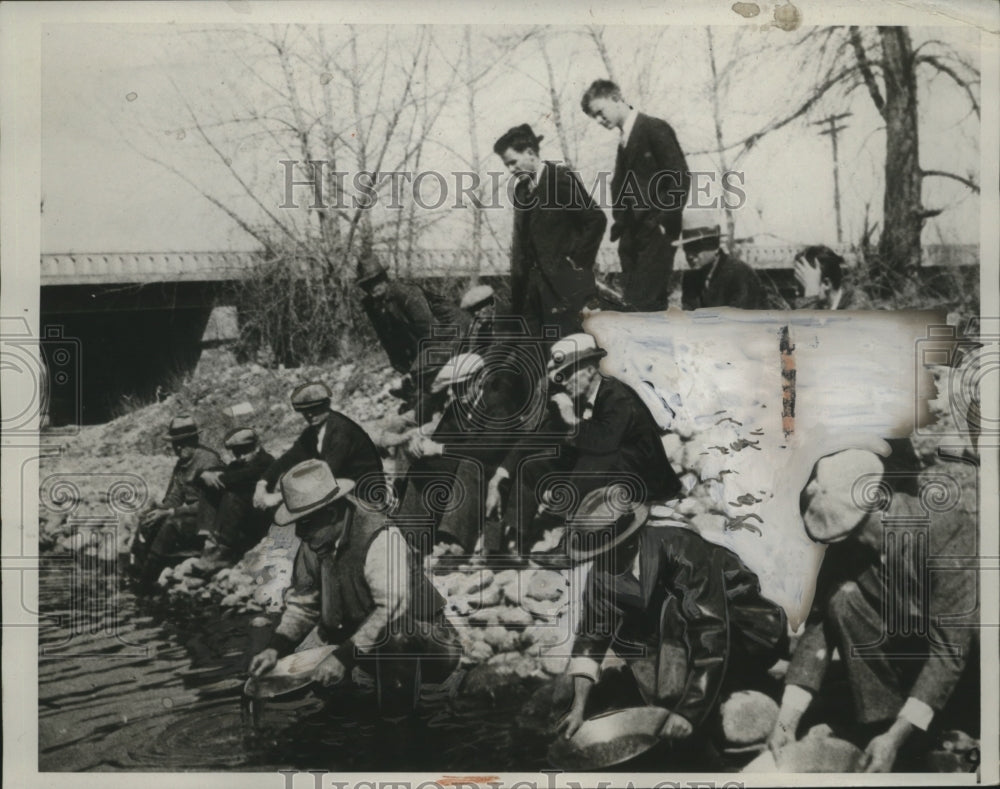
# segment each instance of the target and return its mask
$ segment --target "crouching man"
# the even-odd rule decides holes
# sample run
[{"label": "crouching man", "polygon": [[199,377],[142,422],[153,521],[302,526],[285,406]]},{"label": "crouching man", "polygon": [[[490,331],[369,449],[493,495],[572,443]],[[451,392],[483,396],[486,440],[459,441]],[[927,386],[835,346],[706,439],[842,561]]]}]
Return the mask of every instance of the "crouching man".
[{"label": "crouching man", "polygon": [[455,632],[444,616],[445,601],[431,585],[399,530],[388,524],[383,516],[350,495],[354,481],[335,478],[326,462],[313,459],[294,466],[279,480],[283,501],[274,518],[278,525],[293,523],[301,543],[294,563],[292,584],[285,598],[286,607],[269,646],[251,659],[250,675],[258,678],[272,669],[280,657],[292,653],[315,626],[322,641],[338,648],[315,669],[313,679],[326,687],[344,680],[355,665],[377,678],[381,699],[385,692],[417,690],[421,681],[440,682],[456,667],[460,652]]},{"label": "crouching man", "polygon": [[586,719],[588,699],[599,677],[599,666],[609,648],[626,661],[644,702],[671,710],[660,736],[678,741],[708,731],[707,723],[731,690],[760,687],[768,669],[787,649],[787,623],[784,609],[761,595],[758,578],[733,552],[709,542],[678,519],[649,520],[649,504],[628,502],[621,494],[625,489],[614,485],[589,492],[568,522],[568,554],[575,561],[594,560],[584,585],[582,614],[574,641],[568,671],[574,678],[574,696],[569,710],[558,726],[570,738]]},{"label": "crouching man", "polygon": [[148,510],[142,517],[130,548],[130,572],[137,579],[140,591],[152,591],[162,570],[178,559],[179,551],[200,551],[215,519],[215,507],[201,479],[202,472],[223,467],[221,459],[215,451],[201,445],[199,441],[200,429],[190,416],[184,415],[173,418],[169,426],[167,437],[177,458],[168,488],[161,503]]},{"label": "crouching man", "polygon": [[[789,666],[779,718],[769,743],[774,751],[795,740],[800,721],[818,693],[827,689],[824,682],[835,648],[847,676],[855,720],[841,733],[866,750],[862,766],[868,772],[888,772],[899,762],[906,767],[918,767],[935,729],[978,726],[980,711],[975,618],[978,599],[976,571],[964,563],[976,555],[976,522],[963,508],[942,506],[931,497],[906,493],[892,474],[883,474],[884,461],[870,451],[850,450],[820,459],[802,495],[804,527],[812,541],[829,544],[818,576],[812,610]],[[862,481],[866,491],[878,489],[879,494],[869,501],[858,495]],[[927,570],[932,561],[941,569]]]}]

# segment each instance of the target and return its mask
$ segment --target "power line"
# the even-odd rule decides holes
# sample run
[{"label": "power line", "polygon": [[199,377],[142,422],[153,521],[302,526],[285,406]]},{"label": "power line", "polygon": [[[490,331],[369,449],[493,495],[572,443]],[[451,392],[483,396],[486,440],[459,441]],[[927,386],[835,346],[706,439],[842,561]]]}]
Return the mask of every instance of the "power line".
[{"label": "power line", "polygon": [[837,125],[838,121],[851,116],[853,113],[842,113],[837,115],[831,115],[812,123],[812,125],[828,126],[819,134],[830,136],[832,145],[833,162],[834,196],[836,224],[837,242],[842,243],[841,199],[840,195],[839,178],[838,133],[846,129],[847,125]]}]

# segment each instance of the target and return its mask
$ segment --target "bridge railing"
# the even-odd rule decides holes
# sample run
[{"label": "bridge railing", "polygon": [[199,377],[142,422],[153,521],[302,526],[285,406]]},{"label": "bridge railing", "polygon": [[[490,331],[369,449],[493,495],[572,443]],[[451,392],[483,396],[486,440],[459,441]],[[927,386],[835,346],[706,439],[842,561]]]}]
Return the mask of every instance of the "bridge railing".
[{"label": "bridge railing", "polygon": [[[46,254],[41,256],[41,286],[120,284],[141,284],[161,282],[212,282],[238,280],[262,260],[258,252],[230,252],[153,253],[100,253]],[[406,255],[387,256],[386,265],[398,276],[413,278],[452,276],[468,276],[475,273],[485,276],[504,276],[510,272],[508,251],[494,248],[481,251],[479,266],[475,265],[471,251],[462,249],[420,249]],[[791,269],[794,256],[801,247],[757,244],[737,244],[735,251],[739,257],[755,268],[772,270]],[[978,244],[950,245],[939,244],[924,246],[924,266],[965,266],[979,264]],[[597,269],[602,272],[615,272],[620,270],[616,249],[607,245],[598,252]],[[851,266],[857,262],[858,252],[847,246],[834,247]]]}]

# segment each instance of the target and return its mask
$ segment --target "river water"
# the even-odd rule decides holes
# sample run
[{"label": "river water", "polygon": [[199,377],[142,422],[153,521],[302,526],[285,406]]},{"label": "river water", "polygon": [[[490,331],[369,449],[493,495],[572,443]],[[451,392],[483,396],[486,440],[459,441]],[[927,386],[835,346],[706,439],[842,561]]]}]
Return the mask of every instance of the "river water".
[{"label": "river water", "polygon": [[333,771],[395,771],[496,772],[545,768],[547,739],[519,724],[519,710],[541,680],[512,683],[491,699],[456,694],[460,673],[444,686],[425,686],[417,714],[380,718],[373,688],[307,690],[282,700],[272,700],[261,711],[255,728],[242,708],[242,676],[261,630],[250,628],[250,614],[238,615],[202,600],[146,600],[117,589],[114,573],[55,558],[43,562],[39,590],[44,622],[39,638],[39,770],[44,771],[110,771],[237,770],[268,772],[283,769],[317,769]]}]

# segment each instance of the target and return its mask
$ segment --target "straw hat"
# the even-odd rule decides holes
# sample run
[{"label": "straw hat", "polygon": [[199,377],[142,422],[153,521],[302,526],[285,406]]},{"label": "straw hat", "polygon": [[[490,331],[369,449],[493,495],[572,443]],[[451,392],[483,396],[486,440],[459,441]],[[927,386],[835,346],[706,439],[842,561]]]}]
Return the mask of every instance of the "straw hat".
[{"label": "straw hat", "polygon": [[171,419],[165,439],[174,442],[199,436],[199,428],[191,416],[187,415],[179,415]]},{"label": "straw hat", "polygon": [[572,561],[584,561],[611,550],[632,536],[647,520],[650,506],[642,502],[632,501],[623,487],[618,485],[609,485],[588,493],[567,522],[567,554]]},{"label": "straw hat", "polygon": [[547,366],[548,377],[554,382],[558,383],[562,382],[566,372],[585,362],[602,358],[606,355],[606,351],[598,347],[595,340],[591,335],[583,333],[576,333],[562,339],[553,344]]},{"label": "straw hat", "polygon": [[321,509],[344,496],[354,488],[355,482],[351,480],[336,480],[328,464],[321,460],[309,459],[294,466],[282,476],[279,483],[283,501],[274,515],[274,522],[279,525],[287,525]]}]

